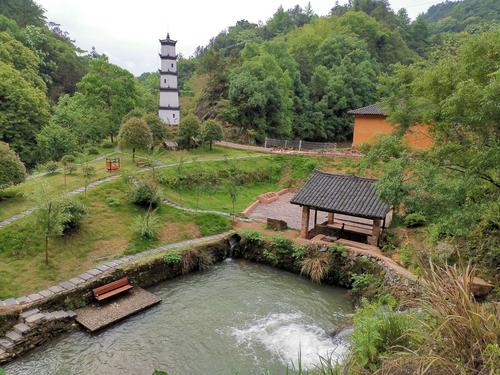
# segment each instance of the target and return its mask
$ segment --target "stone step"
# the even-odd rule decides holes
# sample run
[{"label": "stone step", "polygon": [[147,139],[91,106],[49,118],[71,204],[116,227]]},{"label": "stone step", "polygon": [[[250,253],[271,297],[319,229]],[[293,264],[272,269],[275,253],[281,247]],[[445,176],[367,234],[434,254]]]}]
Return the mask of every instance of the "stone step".
[{"label": "stone step", "polygon": [[0,338],[0,348],[7,349],[7,350],[13,347],[14,345],[14,343],[10,340],[6,338]]},{"label": "stone step", "polygon": [[46,315],[43,313],[37,313],[33,315],[32,315],[25,319],[26,323],[31,324],[35,324],[40,322],[44,320]]},{"label": "stone step", "polygon": [[8,331],[5,335],[6,338],[15,343],[22,340],[24,338],[18,332],[14,331]]},{"label": "stone step", "polygon": [[13,328],[16,332],[22,335],[30,330],[30,327],[24,323],[17,323]]},{"label": "stone step", "polygon": [[37,308],[35,308],[21,313],[20,315],[21,319],[25,319],[40,312],[41,311]]}]

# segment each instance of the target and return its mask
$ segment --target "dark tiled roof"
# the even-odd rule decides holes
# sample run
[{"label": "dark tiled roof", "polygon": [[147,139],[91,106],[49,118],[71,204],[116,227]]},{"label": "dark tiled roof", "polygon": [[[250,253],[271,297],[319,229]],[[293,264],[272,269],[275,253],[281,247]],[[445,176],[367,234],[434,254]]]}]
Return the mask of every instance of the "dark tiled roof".
[{"label": "dark tiled roof", "polygon": [[375,115],[386,116],[380,104],[374,104],[360,108],[348,111],[348,114],[355,115]]},{"label": "dark tiled roof", "polygon": [[353,176],[337,175],[316,171],[313,175],[298,192],[291,201],[291,203],[303,206],[308,206],[320,210],[333,212],[374,219],[384,219],[391,207],[380,200],[377,195],[374,183],[377,180]]}]

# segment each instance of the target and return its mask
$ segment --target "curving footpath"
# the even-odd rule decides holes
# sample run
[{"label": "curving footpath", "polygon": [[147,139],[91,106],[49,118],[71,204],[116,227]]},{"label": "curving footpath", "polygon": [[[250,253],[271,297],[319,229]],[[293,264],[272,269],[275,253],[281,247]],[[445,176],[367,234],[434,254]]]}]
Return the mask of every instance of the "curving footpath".
[{"label": "curving footpath", "polygon": [[[189,164],[207,162],[221,161],[228,160],[237,160],[251,158],[256,158],[264,156],[262,155],[248,155],[246,156],[235,157],[227,158],[218,158],[198,160],[191,160],[182,163],[185,164]],[[36,208],[32,208],[14,215],[0,222],[0,229],[1,229],[20,219],[21,219],[31,214]],[[107,182],[112,181],[120,177],[121,173],[117,175],[109,176],[95,181],[89,184],[87,190]],[[179,166],[181,163],[177,162],[175,163],[167,164],[159,163],[156,169],[161,169]],[[86,190],[84,186],[78,188],[67,193],[67,195],[73,196],[81,193]],[[152,170],[150,166],[137,171],[137,173],[143,173]],[[225,214],[221,212],[214,211],[213,213]],[[103,159],[106,155],[95,160]],[[35,175],[38,177],[32,177],[35,178],[41,177],[41,175]]]}]

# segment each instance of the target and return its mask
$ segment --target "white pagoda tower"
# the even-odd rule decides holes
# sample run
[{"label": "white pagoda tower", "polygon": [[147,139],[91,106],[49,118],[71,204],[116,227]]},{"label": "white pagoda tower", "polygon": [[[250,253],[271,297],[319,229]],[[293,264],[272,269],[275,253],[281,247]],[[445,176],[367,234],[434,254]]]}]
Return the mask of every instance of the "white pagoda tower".
[{"label": "white pagoda tower", "polygon": [[179,125],[180,117],[179,95],[177,67],[177,57],[175,47],[177,41],[171,39],[168,33],[166,39],[160,40],[161,48],[160,57],[161,61],[160,76],[160,90],[159,111],[158,113],[163,122],[169,125]]}]

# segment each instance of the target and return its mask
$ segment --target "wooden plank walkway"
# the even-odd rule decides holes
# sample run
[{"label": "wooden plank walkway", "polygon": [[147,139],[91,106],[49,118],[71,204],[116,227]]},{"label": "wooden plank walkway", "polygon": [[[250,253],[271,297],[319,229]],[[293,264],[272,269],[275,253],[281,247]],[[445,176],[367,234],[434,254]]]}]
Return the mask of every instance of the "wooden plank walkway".
[{"label": "wooden plank walkway", "polygon": [[76,321],[86,328],[89,332],[94,332],[106,327],[127,317],[159,303],[161,299],[155,295],[139,287],[134,287],[130,292],[106,304],[89,306],[76,310]]}]

